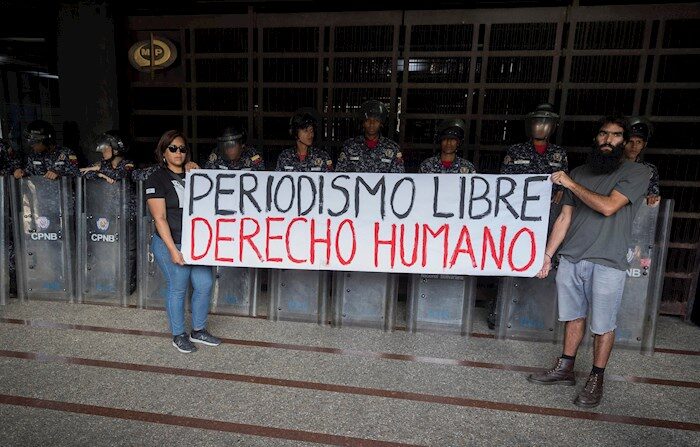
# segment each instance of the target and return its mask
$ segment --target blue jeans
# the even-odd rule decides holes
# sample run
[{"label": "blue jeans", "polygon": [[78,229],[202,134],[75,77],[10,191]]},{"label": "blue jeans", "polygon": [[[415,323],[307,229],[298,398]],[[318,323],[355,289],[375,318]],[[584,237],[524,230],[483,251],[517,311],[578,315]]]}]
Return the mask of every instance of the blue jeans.
[{"label": "blue jeans", "polygon": [[[167,284],[166,308],[170,329],[174,337],[185,332],[185,299],[188,287],[191,283],[193,291],[191,299],[192,330],[200,330],[205,328],[208,315],[213,279],[212,266],[187,265],[181,266],[172,262],[170,254],[165,244],[159,236],[154,235],[152,239],[152,249],[154,257],[162,272]],[[177,250],[181,248],[180,244],[176,244]]]}]

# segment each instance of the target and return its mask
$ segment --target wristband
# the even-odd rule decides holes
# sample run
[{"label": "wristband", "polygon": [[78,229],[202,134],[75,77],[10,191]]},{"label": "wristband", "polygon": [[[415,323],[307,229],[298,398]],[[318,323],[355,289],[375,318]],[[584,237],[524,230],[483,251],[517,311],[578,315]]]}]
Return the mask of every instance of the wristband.
[{"label": "wristband", "polygon": [[551,261],[553,259],[552,256],[545,252],[544,254],[550,258]]}]

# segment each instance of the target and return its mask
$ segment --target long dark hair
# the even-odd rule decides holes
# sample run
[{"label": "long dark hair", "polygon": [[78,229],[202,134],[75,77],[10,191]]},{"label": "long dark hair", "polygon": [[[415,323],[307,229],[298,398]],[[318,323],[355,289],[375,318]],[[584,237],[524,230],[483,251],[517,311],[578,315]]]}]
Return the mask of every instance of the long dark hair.
[{"label": "long dark hair", "polygon": [[167,165],[166,164],[164,154],[167,149],[175,139],[179,137],[183,139],[184,142],[188,149],[187,153],[185,155],[185,159],[184,164],[188,163],[191,159],[191,153],[187,139],[183,132],[176,130],[167,130],[161,137],[158,143],[154,152],[155,158],[157,163],[163,166]]}]

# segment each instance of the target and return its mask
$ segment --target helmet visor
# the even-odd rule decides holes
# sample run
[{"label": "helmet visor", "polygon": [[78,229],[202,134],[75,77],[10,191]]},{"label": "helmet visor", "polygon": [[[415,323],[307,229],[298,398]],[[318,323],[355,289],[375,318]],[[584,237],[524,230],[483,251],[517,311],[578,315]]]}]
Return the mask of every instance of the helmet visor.
[{"label": "helmet visor", "polygon": [[551,118],[543,118],[540,117],[536,118],[531,118],[529,125],[530,136],[535,139],[540,140],[547,140],[551,136],[555,129],[556,125],[555,121]]}]

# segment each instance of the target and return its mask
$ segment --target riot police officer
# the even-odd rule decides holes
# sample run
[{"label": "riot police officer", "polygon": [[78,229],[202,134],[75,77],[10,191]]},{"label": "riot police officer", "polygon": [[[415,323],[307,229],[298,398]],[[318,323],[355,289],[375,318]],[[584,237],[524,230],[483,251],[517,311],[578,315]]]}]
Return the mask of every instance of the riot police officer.
[{"label": "riot police officer", "polygon": [[463,120],[459,119],[445,119],[439,125],[435,137],[435,143],[439,145],[440,149],[440,154],[429,158],[422,162],[419,169],[419,173],[459,173],[464,174],[475,173],[476,169],[472,163],[461,157],[457,156],[457,152],[464,141],[466,126]]},{"label": "riot police officer", "polygon": [[645,117],[631,117],[629,120],[631,128],[630,136],[629,140],[625,146],[624,153],[625,158],[629,160],[644,164],[650,170],[650,178],[646,198],[647,205],[652,205],[660,201],[659,175],[656,166],[648,162],[642,161],[641,155],[653,133],[653,126]]},{"label": "riot police officer", "polygon": [[381,129],[386,125],[388,117],[388,110],[382,102],[375,100],[369,100],[362,104],[359,111],[359,118],[362,124],[363,134],[345,141],[342,150],[338,157],[337,172],[398,173],[405,173],[405,168],[401,151],[397,143],[381,135]]},{"label": "riot police officer", "polygon": [[221,135],[217,139],[217,145],[210,155],[204,167],[206,169],[239,170],[261,171],[265,170],[265,165],[262,157],[254,147],[246,145],[247,135],[246,131],[242,127],[236,126],[225,128]]},{"label": "riot police officer", "polygon": [[[525,129],[529,138],[527,142],[513,145],[508,148],[501,167],[501,174],[551,174],[558,171],[568,172],[568,160],[566,150],[562,147],[550,142],[551,137],[557,128],[559,121],[559,115],[554,112],[551,104],[545,103],[536,107],[534,111],[527,115],[525,121]],[[558,205],[562,197],[563,189],[560,185],[554,185],[552,201]]]},{"label": "riot police officer", "polygon": [[28,125],[24,134],[25,142],[31,149],[27,156],[24,169],[20,168],[15,169],[13,175],[18,179],[26,175],[41,175],[48,179],[55,180],[62,176],[79,176],[78,161],[77,157],[71,149],[57,145],[53,126],[44,120],[36,120]]},{"label": "riot police officer", "polygon": [[283,150],[277,160],[276,171],[301,172],[328,172],[333,170],[333,164],[331,159],[326,151],[316,148],[314,144],[315,132],[318,126],[320,120],[316,111],[310,108],[304,108],[296,111],[289,121],[289,134],[295,141],[295,146]]},{"label": "riot police officer", "polygon": [[107,132],[100,136],[96,145],[96,151],[102,153],[102,160],[89,167],[79,169],[81,173],[87,179],[101,178],[111,184],[117,181],[130,176],[134,167],[133,162],[124,158],[128,153],[129,147],[124,138],[117,129]]},{"label": "riot police officer", "polygon": [[[559,115],[555,113],[551,104],[544,103],[537,106],[535,110],[527,115],[525,121],[525,130],[529,138],[527,142],[513,145],[508,148],[501,167],[501,174],[551,174],[558,171],[568,172],[568,157],[564,148],[550,142],[550,138],[554,133],[559,123]],[[550,229],[559,211],[559,204],[565,190],[559,185],[553,185],[552,194],[552,203],[556,205],[551,208],[549,223]],[[487,322],[489,328],[494,329],[497,316],[497,304],[495,298],[489,302],[489,311]]]}]

